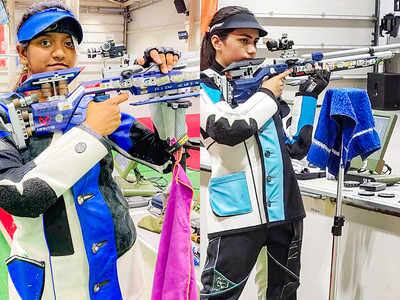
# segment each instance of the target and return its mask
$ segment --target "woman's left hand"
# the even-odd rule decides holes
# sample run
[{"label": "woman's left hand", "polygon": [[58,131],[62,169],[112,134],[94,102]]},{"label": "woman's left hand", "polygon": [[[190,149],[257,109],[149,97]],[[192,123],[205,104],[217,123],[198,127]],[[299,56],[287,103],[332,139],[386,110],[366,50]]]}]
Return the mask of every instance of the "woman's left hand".
[{"label": "woman's left hand", "polygon": [[320,95],[323,90],[328,86],[330,78],[330,72],[327,70],[317,70],[316,73],[311,76],[309,76],[308,80],[304,82],[299,86],[299,90],[296,94],[296,96],[302,95],[305,96],[310,96],[316,98]]},{"label": "woman's left hand", "polygon": [[162,73],[166,73],[171,70],[177,63],[180,57],[180,52],[172,48],[164,47],[159,47],[157,48],[153,47],[151,48],[147,48],[144,52],[144,57],[136,59],[136,63],[144,67],[148,67],[152,63],[159,65],[160,70]]}]

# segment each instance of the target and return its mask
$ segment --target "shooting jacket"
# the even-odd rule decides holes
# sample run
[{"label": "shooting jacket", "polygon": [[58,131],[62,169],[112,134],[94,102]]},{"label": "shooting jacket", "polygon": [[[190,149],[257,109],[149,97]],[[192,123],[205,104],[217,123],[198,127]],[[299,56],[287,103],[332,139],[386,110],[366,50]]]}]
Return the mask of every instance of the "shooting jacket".
[{"label": "shooting jacket", "polygon": [[[84,120],[86,108],[81,106],[77,109],[75,121],[65,131],[43,136],[33,136],[28,140],[26,149],[19,152],[6,125],[9,121],[5,104],[11,99],[2,99],[0,103],[0,207],[13,215],[16,227],[10,256],[6,262],[9,273],[9,281],[10,299],[134,299],[141,287],[136,284],[141,274],[135,264],[134,245],[136,238],[135,228],[129,213],[129,207],[120,190],[112,178],[113,160],[109,143],[86,127],[79,124]],[[133,117],[123,114],[121,125],[109,138],[121,148],[134,156],[157,165],[162,165],[170,159],[170,155],[165,151],[167,144],[137,122]]]},{"label": "shooting jacket", "polygon": [[216,234],[220,235],[246,231],[268,224],[290,221],[303,218],[305,213],[291,158],[301,159],[306,155],[311,143],[313,123],[316,107],[316,98],[305,96],[296,97],[291,117],[286,103],[277,99],[269,90],[261,88],[246,101],[235,106],[228,104],[223,97],[212,76],[206,75],[215,72],[222,75],[222,67],[215,62],[210,70],[201,74],[201,137],[210,156],[211,166],[211,177],[208,188],[208,195],[201,198],[201,206],[205,211],[207,218],[207,232],[211,238]]}]

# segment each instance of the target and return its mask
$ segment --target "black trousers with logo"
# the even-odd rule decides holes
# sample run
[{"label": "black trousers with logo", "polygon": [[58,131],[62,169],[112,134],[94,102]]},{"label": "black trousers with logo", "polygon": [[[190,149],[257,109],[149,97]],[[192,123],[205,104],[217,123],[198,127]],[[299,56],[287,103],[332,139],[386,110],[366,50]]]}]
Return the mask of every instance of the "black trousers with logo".
[{"label": "black trousers with logo", "polygon": [[297,221],[261,227],[251,231],[244,232],[227,235],[213,236],[210,240],[208,245],[206,262],[201,278],[203,288],[201,292],[200,299],[205,300],[230,300],[239,299],[251,271],[256,263],[259,253],[263,246],[267,246],[268,256],[268,277],[267,300],[296,300],[296,291],[300,283],[299,277],[300,271],[300,258],[303,228],[303,220],[297,220]]}]

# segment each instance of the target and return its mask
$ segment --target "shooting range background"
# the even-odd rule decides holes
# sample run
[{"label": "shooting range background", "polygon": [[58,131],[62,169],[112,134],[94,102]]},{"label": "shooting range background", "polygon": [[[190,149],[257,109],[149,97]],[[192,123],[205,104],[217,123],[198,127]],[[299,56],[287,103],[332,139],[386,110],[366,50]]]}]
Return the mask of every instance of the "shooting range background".
[{"label": "shooting range background", "polygon": [[[292,1],[281,1],[277,0],[263,1],[229,0],[219,0],[219,7],[230,5],[240,5],[249,8],[255,15],[268,32],[268,37],[277,39],[284,33],[288,33],[288,38],[294,41],[294,47],[299,55],[320,50],[324,52],[342,50],[352,48],[370,46],[373,38],[375,5],[375,0],[327,1],[304,0]],[[366,73],[372,69],[353,70],[336,73],[344,76],[344,80],[331,82],[331,86],[350,86],[362,88],[366,86]],[[260,41],[258,56],[275,57],[279,56],[279,51],[272,55]],[[291,96],[297,88],[291,88],[284,95]]]},{"label": "shooting range background", "polygon": [[[150,46],[164,45],[182,51],[183,59],[187,58],[191,60],[196,59],[198,56],[200,45],[199,21],[200,17],[200,0],[195,0],[185,1],[187,9],[190,10],[190,15],[178,14],[172,0],[162,0],[160,1],[152,1],[154,3],[132,12],[132,22],[128,24],[127,37],[128,53],[133,53],[137,55],[142,55],[144,49]],[[199,101],[192,101],[192,107],[188,110],[188,114],[196,114],[200,112]],[[189,34],[189,40],[178,40],[178,31],[186,30]],[[135,108],[135,114],[143,115],[148,109],[146,106],[139,109]],[[199,66],[199,60],[193,64]]]},{"label": "shooting range background", "polygon": [[[141,56],[146,48],[152,46],[167,46],[182,51],[184,57],[194,58],[198,56],[200,35],[199,34],[200,0],[189,0],[185,1],[187,9],[191,9],[193,13],[188,16],[184,14],[178,14],[172,0],[152,0],[130,1],[135,4],[130,7],[130,22],[124,24],[124,7],[111,1],[101,0],[65,0],[79,18],[84,30],[84,39],[79,48],[78,65],[86,68],[76,80],[76,82],[91,80],[101,77],[101,70],[103,66],[103,60],[99,57],[92,59],[87,59],[87,48],[98,48],[106,41],[110,39],[115,40],[116,45],[126,42],[128,53],[134,56]],[[0,63],[0,93],[9,91],[15,83],[19,67],[15,49],[15,29],[25,9],[33,2],[40,2],[29,0],[18,0],[16,1],[7,1],[7,7],[10,14],[10,23],[4,26],[5,37],[3,45],[8,53],[4,67]],[[149,110],[147,106],[131,108],[128,104],[124,104],[121,109],[131,113],[138,117],[145,117],[150,115]],[[189,40],[178,40],[178,31],[187,30],[189,34]],[[194,101],[193,105],[188,111],[189,115],[199,113],[198,101]],[[116,66],[120,65],[120,60],[115,59],[106,61],[107,66]]]},{"label": "shooting range background", "polygon": [[[264,1],[236,0],[218,0],[219,7],[231,5],[240,5],[249,8],[255,15],[268,32],[268,37],[277,39],[284,33],[288,33],[288,38],[294,41],[296,50],[298,55],[319,51],[325,52],[338,51],[347,49],[371,46],[374,36],[375,4],[379,1],[379,11],[380,17],[393,11],[393,0],[363,0],[335,1],[295,0],[285,1],[274,0]],[[367,89],[367,73],[373,71],[372,67],[348,71],[335,72],[332,76],[343,76],[341,80],[331,80],[328,88],[339,87],[349,87]],[[400,149],[400,122],[397,122],[385,159],[392,168],[400,173],[400,162],[394,149]],[[260,41],[258,53],[258,57],[278,57],[280,52],[270,53]],[[282,97],[290,102],[298,88],[286,86]],[[379,45],[386,45],[387,37],[378,37]],[[390,43],[398,43],[400,39],[392,39]],[[324,96],[324,91],[319,98],[320,105]]]}]

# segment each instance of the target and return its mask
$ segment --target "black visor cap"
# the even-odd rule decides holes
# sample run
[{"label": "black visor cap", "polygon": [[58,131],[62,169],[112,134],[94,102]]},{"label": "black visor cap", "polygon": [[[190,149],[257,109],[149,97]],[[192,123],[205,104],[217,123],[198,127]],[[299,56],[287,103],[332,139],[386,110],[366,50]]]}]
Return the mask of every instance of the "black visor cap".
[{"label": "black visor cap", "polygon": [[259,30],[259,36],[262,37],[267,35],[267,31],[261,26],[253,14],[245,13],[241,13],[229,17],[222,22],[214,25],[210,28],[210,34],[212,34],[215,30],[230,29],[237,29],[246,28]]}]

